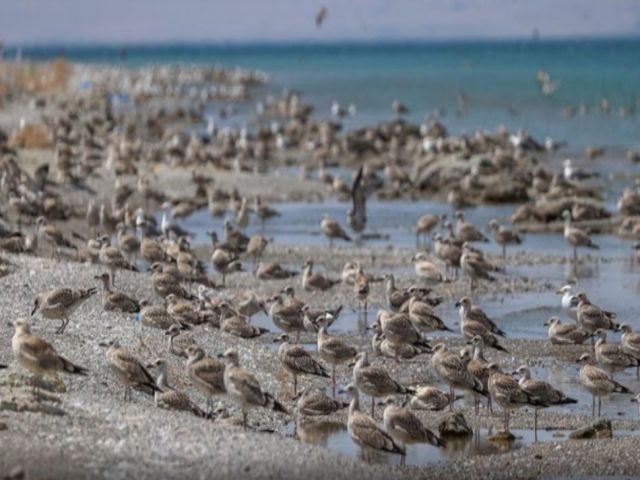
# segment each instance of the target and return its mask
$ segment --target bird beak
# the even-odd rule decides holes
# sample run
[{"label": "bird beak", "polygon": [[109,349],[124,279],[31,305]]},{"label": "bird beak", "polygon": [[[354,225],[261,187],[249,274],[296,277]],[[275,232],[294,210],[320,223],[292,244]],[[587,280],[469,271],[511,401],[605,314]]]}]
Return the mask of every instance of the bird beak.
[{"label": "bird beak", "polygon": [[378,403],[377,401],[377,406],[381,407],[386,405],[386,402],[384,401],[379,401]]},{"label": "bird beak", "polygon": [[455,308],[459,308],[461,306],[460,302],[456,302],[455,304]]},{"label": "bird beak", "polygon": [[548,326],[550,325],[549,322],[550,321],[545,321],[543,324],[543,326]]},{"label": "bird beak", "polygon": [[97,344],[101,347],[110,347],[110,342],[99,342],[99,344]]},{"label": "bird beak", "polygon": [[564,293],[562,289],[557,289],[555,293],[558,294],[562,294]]},{"label": "bird beak", "polygon": [[152,363],[148,364],[146,366],[147,369],[151,369],[155,367],[156,366]]},{"label": "bird beak", "polygon": [[343,395],[347,393],[345,390],[341,389],[336,392],[341,395]]},{"label": "bird beak", "polygon": [[38,308],[38,307],[34,305],[34,307],[32,308],[30,316],[34,316]]},{"label": "bird beak", "polygon": [[224,355],[225,354],[221,353],[216,356],[216,357],[221,359],[222,357],[223,359]]},{"label": "bird beak", "polygon": [[165,331],[164,334],[165,336],[169,336],[171,333],[170,331]]}]

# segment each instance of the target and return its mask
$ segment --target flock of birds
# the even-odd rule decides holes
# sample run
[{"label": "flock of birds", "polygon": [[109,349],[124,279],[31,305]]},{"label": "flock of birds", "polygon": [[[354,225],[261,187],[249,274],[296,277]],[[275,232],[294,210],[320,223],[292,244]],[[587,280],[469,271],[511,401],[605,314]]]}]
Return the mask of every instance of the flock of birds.
[{"label": "flock of birds", "polygon": [[[441,447],[446,440],[431,432],[413,411],[454,409],[457,389],[473,399],[478,415],[482,399],[504,410],[504,432],[508,432],[512,410],[531,406],[536,430],[539,409],[577,402],[549,383],[533,378],[526,364],[517,369],[517,377],[484,356],[487,349],[508,353],[504,343],[505,331],[467,295],[456,302],[464,348],[455,352],[448,336],[434,341],[424,335],[431,332],[452,332],[435,309],[443,300],[436,288],[467,278],[471,295],[481,282],[493,282],[508,261],[506,248],[524,242],[521,233],[492,219],[487,230],[467,221],[462,210],[455,208],[452,221],[435,213],[422,216],[415,225],[417,251],[413,257],[416,284],[400,288],[390,272],[381,277],[365,272],[362,263],[347,262],[339,279],[314,271],[314,260],[307,260],[299,273],[263,258],[270,242],[261,233],[249,237],[243,232],[255,216],[263,224],[280,213],[263,199],[213,187],[215,178],[193,171],[194,196],[168,198],[134,159],[178,165],[203,162],[226,168],[246,169],[244,165],[269,159],[267,144],[279,138],[267,130],[252,138],[227,132],[209,140],[219,142],[219,157],[199,140],[176,134],[165,137],[160,152],[142,145],[134,128],[115,115],[104,98],[81,106],[91,113],[86,118],[78,114],[80,105],[66,105],[66,114],[48,120],[56,143],[54,164],[58,182],[87,193],[85,236],[58,225],[72,217],[67,198],[55,190],[48,162],[29,174],[20,166],[15,153],[0,140],[2,151],[0,192],[18,228],[0,223],[0,250],[13,254],[40,254],[45,246],[58,261],[71,260],[99,264],[102,272],[94,278],[103,291],[103,310],[133,315],[144,326],[156,328],[167,336],[167,354],[184,358],[186,377],[207,399],[207,409],[199,406],[169,381],[166,357],[145,361],[117,340],[105,342],[105,360],[128,401],[133,400],[132,389],[152,396],[157,407],[191,412],[200,417],[248,426],[248,412],[256,408],[300,416],[330,415],[348,406],[336,396],[338,390],[349,396],[347,427],[354,441],[363,448],[405,455],[407,444],[426,443]],[[595,338],[592,351],[581,356],[580,384],[593,396],[592,412],[600,414],[601,396],[632,392],[614,379],[613,373],[633,367],[640,371],[640,335],[625,324],[615,323],[615,315],[591,303],[583,291],[574,295],[568,285],[560,290],[563,305],[577,320],[568,324],[555,317],[549,320],[549,340],[555,345],[580,344]],[[302,291],[309,295],[337,288],[352,288],[353,299],[366,317],[375,283],[384,283],[385,306],[376,312],[370,349],[357,349],[348,337],[329,333],[343,306],[318,307],[296,295],[295,286],[288,285],[264,299],[251,289],[227,294],[226,277],[244,270],[249,259],[259,281],[292,279],[299,275]],[[281,332],[277,358],[292,378],[293,394],[289,401],[263,389],[258,375],[243,365],[241,348],[230,348],[213,357],[192,333],[206,325],[246,340],[264,335],[266,330],[250,323],[252,315],[265,312]],[[360,167],[345,191],[352,204],[345,217],[351,234],[334,218],[325,215],[318,226],[333,249],[335,241],[366,241],[367,198],[389,185],[401,190],[409,184],[403,167],[392,158],[384,169],[388,183],[381,180],[375,168]],[[591,176],[566,161],[560,174],[551,175],[540,168],[527,179],[531,187],[556,199],[571,194],[572,200],[554,211],[552,219],[564,219],[564,237],[578,265],[578,248],[598,248],[587,232],[572,222],[586,207],[575,199],[591,192],[578,182]],[[11,348],[17,363],[37,377],[59,374],[90,375],[90,371],[61,355],[47,338],[32,332],[27,319],[17,319]],[[478,134],[474,139],[450,139],[434,123],[423,133],[430,155],[495,148],[538,149],[523,132],[514,136]],[[55,333],[63,335],[75,311],[97,294],[98,288],[59,287],[36,294],[30,314],[61,322]],[[211,268],[219,277],[213,277],[178,220],[207,207],[213,216],[234,215],[224,221],[222,238],[211,229]],[[403,385],[385,366],[388,359],[401,361],[430,354],[429,366],[449,392],[430,386]],[[328,183],[322,164],[341,143],[323,126],[309,133],[290,128],[288,141],[296,140],[298,146],[318,134],[313,152],[320,181]],[[151,304],[116,288],[116,275],[121,271],[140,271],[145,267],[159,304]],[[481,164],[461,181],[477,189],[479,179],[502,169],[517,177],[516,160],[496,155],[489,164]],[[98,202],[84,179],[103,169],[113,184],[111,202]],[[299,376],[315,376],[331,382],[332,396],[319,389],[298,389]],[[397,154],[401,150],[391,137],[360,132],[361,138]],[[618,206],[632,215],[640,210],[640,195],[627,190]],[[502,248],[502,263],[489,258],[475,245],[492,241]],[[305,115],[304,106],[288,97],[286,105],[293,126]],[[224,397],[242,412],[242,422],[235,422],[221,402],[215,407],[215,398]],[[315,335],[315,355],[300,343],[301,334]],[[147,119],[149,131],[159,130],[166,113]],[[350,383],[340,389],[337,369],[348,368]],[[620,344],[607,343],[606,331],[623,331]],[[360,394],[371,397],[371,414],[360,408]],[[374,410],[381,398],[385,406],[380,427]],[[135,189],[120,178],[127,175],[138,175]],[[153,206],[159,206],[163,217],[157,223]],[[399,103],[393,107],[399,115],[407,109]],[[243,142],[255,142],[245,149]]]}]

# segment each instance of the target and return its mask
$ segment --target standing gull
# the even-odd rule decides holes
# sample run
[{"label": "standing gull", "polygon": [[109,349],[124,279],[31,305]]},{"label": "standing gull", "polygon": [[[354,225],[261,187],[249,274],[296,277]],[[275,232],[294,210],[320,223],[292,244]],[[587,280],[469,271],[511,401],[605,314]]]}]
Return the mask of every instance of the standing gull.
[{"label": "standing gull", "polygon": [[493,231],[495,241],[502,247],[503,260],[506,260],[506,247],[509,245],[518,245],[522,243],[522,241],[518,233],[514,230],[512,230],[500,225],[496,219],[492,219],[489,223],[489,227],[491,231]]},{"label": "standing gull", "polygon": [[445,345],[441,343],[434,346],[434,353],[431,359],[431,366],[439,378],[450,387],[449,397],[450,399],[450,410],[453,410],[453,405],[455,397],[455,389],[458,388],[469,392],[487,396],[487,392],[484,387],[481,381],[472,375],[458,356],[448,351]]},{"label": "standing gull", "polygon": [[[640,334],[632,331],[631,327],[628,324],[624,323],[620,325],[619,329],[623,332],[621,336],[621,346],[624,352],[629,355],[633,356],[635,359],[640,360]],[[640,366],[636,369],[637,378],[640,378]]]},{"label": "standing gull", "polygon": [[364,450],[370,450],[405,455],[405,450],[396,443],[391,436],[378,427],[375,421],[360,410],[358,389],[354,384],[350,384],[345,387],[343,392],[351,396],[351,400],[348,413],[348,417],[347,428],[352,439]]},{"label": "standing gull", "polygon": [[[566,396],[563,392],[555,388],[547,382],[531,378],[530,370],[526,365],[522,365],[517,369],[517,373],[521,376],[518,383],[523,390],[536,398],[547,406],[574,404],[578,401]],[[534,407],[534,433],[535,439],[537,442],[537,420],[539,407]]]},{"label": "standing gull", "polygon": [[593,249],[599,249],[599,246],[594,243],[584,231],[576,227],[572,226],[571,219],[571,213],[566,209],[562,214],[564,221],[564,239],[573,247],[573,257],[574,269],[577,265],[577,247],[583,247]]},{"label": "standing gull", "polygon": [[386,369],[380,366],[374,366],[369,363],[367,352],[361,352],[356,356],[357,360],[353,370],[353,382],[361,392],[371,397],[371,417],[374,418],[375,410],[375,398],[382,398],[391,395],[405,395],[414,391],[401,385],[390,376]]},{"label": "standing gull", "polygon": [[288,413],[285,407],[275,398],[270,394],[263,391],[256,376],[244,368],[239,366],[239,356],[237,350],[230,348],[222,355],[226,362],[226,367],[224,373],[224,386],[227,394],[233,402],[241,408],[243,416],[243,425],[246,430],[247,426],[247,417],[250,409],[256,407],[263,407],[278,412]]},{"label": "standing gull", "polygon": [[504,432],[509,434],[510,411],[524,406],[543,407],[548,406],[547,402],[527,392],[520,385],[512,376],[501,373],[495,363],[490,363],[488,368],[491,373],[488,383],[488,388],[492,401],[504,409]]},{"label": "standing gull", "polygon": [[417,416],[407,408],[398,405],[398,400],[394,397],[388,397],[385,402],[386,406],[383,415],[383,421],[385,429],[392,438],[399,444],[400,448],[404,450],[407,444],[422,443],[426,443],[438,447],[442,447],[443,443],[433,432],[426,428]]},{"label": "standing gull", "polygon": [[69,318],[74,311],[87,299],[97,292],[97,288],[93,287],[88,289],[82,289],[60,288],[45,292],[36,295],[31,313],[31,317],[38,311],[43,318],[52,319],[60,319],[62,322],[56,333],[60,334],[64,332],[69,322]]},{"label": "standing gull", "polygon": [[320,329],[317,336],[317,350],[322,360],[332,365],[332,378],[333,396],[335,399],[336,377],[336,366],[349,361],[357,355],[357,350],[353,347],[349,345],[342,339],[338,337],[329,335],[327,332],[328,325],[330,321],[330,316],[326,316],[319,321]]},{"label": "standing gull", "polygon": [[118,341],[114,340],[104,345],[109,347],[106,352],[107,363],[115,377],[125,386],[125,393],[124,397],[125,401],[131,401],[131,387],[149,395],[154,395],[154,392],[160,390],[155,381],[151,375],[136,355],[127,349],[121,347]]},{"label": "standing gull", "polygon": [[222,362],[215,358],[206,356],[203,349],[195,345],[190,345],[186,350],[187,359],[186,364],[187,370],[189,377],[197,388],[207,397],[207,408],[210,413],[213,407],[212,398],[214,396],[224,394],[225,390],[224,378],[225,366]]},{"label": "standing gull", "polygon": [[579,374],[579,381],[584,388],[592,394],[592,416],[595,416],[595,398],[598,397],[598,416],[600,416],[601,410],[601,396],[613,393],[633,393],[628,388],[615,381],[608,372],[596,366],[592,354],[585,353],[580,356],[578,362],[583,364]]},{"label": "standing gull", "polygon": [[297,376],[304,374],[328,378],[329,376],[323,365],[312,357],[308,351],[302,345],[294,345],[289,343],[289,337],[286,333],[279,336],[275,341],[282,341],[278,351],[278,357],[282,365],[293,377],[294,389],[294,396],[297,396]]},{"label": "standing gull", "polygon": [[330,243],[330,248],[333,247],[333,243],[334,239],[341,239],[350,243],[351,239],[338,222],[329,217],[326,213],[322,218],[320,226],[323,234],[329,239]]}]

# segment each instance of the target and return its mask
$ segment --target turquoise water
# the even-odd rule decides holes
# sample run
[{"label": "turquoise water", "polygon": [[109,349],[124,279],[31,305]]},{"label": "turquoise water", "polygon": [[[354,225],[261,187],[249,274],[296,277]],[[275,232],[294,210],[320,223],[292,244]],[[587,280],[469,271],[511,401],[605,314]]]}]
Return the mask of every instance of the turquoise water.
[{"label": "turquoise water", "polygon": [[[547,135],[569,142],[569,150],[581,151],[585,145],[597,145],[639,148],[640,142],[640,94],[640,39],[611,39],[602,40],[462,42],[361,44],[174,45],[125,46],[127,53],[124,64],[130,66],[166,63],[235,65],[263,70],[272,76],[271,91],[278,92],[285,87],[293,87],[316,106],[316,117],[328,117],[332,100],[356,104],[358,112],[355,118],[344,120],[347,128],[392,119],[391,103],[397,97],[412,109],[408,118],[419,123],[427,113],[439,109],[451,133],[472,133],[475,128],[493,129],[501,123],[513,128],[523,127],[541,139]],[[63,52],[69,59],[86,62],[120,63],[120,46],[26,47],[24,57],[36,59],[51,58]],[[543,96],[535,79],[537,68],[542,68],[561,84],[554,96]],[[567,119],[563,116],[562,108],[570,104],[577,108],[582,102],[590,108],[588,114]],[[468,99],[466,115],[457,115],[458,97],[462,94]],[[609,115],[600,112],[596,106],[603,97],[613,105]],[[622,119],[617,111],[622,105],[631,113]],[[612,150],[618,156],[622,148]]]}]

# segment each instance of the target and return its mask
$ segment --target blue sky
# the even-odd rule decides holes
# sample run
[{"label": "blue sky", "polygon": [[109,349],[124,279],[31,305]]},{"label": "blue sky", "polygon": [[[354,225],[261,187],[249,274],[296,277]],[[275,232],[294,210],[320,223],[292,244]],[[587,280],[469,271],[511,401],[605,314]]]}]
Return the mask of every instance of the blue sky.
[{"label": "blue sky", "polygon": [[[640,0],[329,0],[323,1],[291,0],[0,0],[0,39],[6,43],[87,42],[230,41],[234,42],[264,40],[283,41],[302,39],[311,41],[421,39],[529,37],[536,28],[543,37],[640,35]],[[316,30],[313,20],[314,14],[321,5],[326,5],[329,13],[325,26]]]}]

